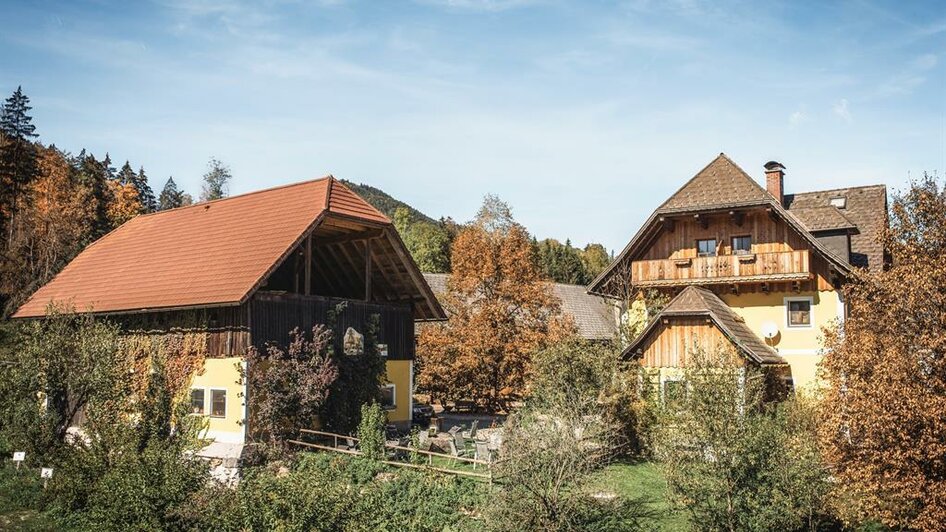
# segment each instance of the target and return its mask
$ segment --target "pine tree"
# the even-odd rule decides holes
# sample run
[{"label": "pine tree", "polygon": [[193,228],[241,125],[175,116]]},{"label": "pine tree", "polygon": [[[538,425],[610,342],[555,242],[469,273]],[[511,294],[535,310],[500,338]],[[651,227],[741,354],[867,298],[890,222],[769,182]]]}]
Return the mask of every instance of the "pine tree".
[{"label": "pine tree", "polygon": [[183,202],[183,193],[177,186],[172,177],[170,177],[163,188],[158,200],[158,210],[164,210],[176,208],[182,206]]},{"label": "pine tree", "polygon": [[142,207],[142,213],[146,213],[155,212],[157,209],[157,202],[154,193],[149,184],[143,167],[140,167],[139,171],[132,180],[132,184],[135,186],[139,193],[139,197]]},{"label": "pine tree", "polygon": [[88,190],[93,209],[94,215],[89,222],[88,240],[92,242],[106,233],[112,228],[108,213],[111,191],[109,180],[110,161],[107,155],[105,161],[98,161],[93,155],[82,150],[74,163],[77,174],[77,181]]},{"label": "pine tree", "polygon": [[204,184],[200,196],[200,201],[208,201],[223,198],[228,195],[228,185],[232,177],[229,167],[215,158],[211,158],[208,164],[208,171],[203,175]]},{"label": "pine tree", "polygon": [[127,160],[126,161],[117,175],[117,179],[120,184],[124,185],[133,184],[136,177],[135,173],[130,164]]},{"label": "pine tree", "polygon": [[11,221],[17,212],[22,191],[37,176],[37,154],[32,139],[38,136],[32,123],[32,117],[27,113],[32,109],[29,105],[29,98],[22,93],[22,88],[18,87],[11,97],[6,100],[0,113],[0,230],[7,229],[7,246],[9,247],[13,238],[13,225]]}]

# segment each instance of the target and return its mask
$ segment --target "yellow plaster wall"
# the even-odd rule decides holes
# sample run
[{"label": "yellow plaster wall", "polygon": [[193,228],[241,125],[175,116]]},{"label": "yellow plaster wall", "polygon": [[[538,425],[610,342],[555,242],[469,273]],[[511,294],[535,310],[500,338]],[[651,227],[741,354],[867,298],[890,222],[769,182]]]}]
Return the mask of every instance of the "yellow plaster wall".
[{"label": "yellow plaster wall", "polygon": [[[823,328],[835,325],[843,307],[837,291],[824,291],[820,292],[791,292],[731,294],[720,297],[739,315],[743,318],[750,330],[762,338],[762,325],[767,322],[773,322],[778,326],[779,335],[770,343],[789,364],[796,389],[810,388],[817,384],[817,367],[821,360]],[[808,328],[788,328],[787,323],[787,311],[785,299],[793,297],[812,297],[812,326]]]},{"label": "yellow plaster wall", "polygon": [[411,414],[412,380],[412,371],[413,361],[409,360],[386,360],[386,381],[395,385],[395,398],[396,408],[392,410],[387,411],[388,422],[409,422]]},{"label": "yellow plaster wall", "polygon": [[[207,437],[226,442],[240,443],[244,441],[244,427],[243,423],[245,414],[243,391],[243,386],[239,384],[239,371],[237,365],[243,363],[241,356],[226,358],[209,358],[205,360],[202,374],[194,375],[190,388],[200,388],[205,389],[209,414],[210,389],[226,389],[227,404],[226,417],[220,418],[207,416],[209,423]],[[191,400],[188,393],[187,401]]]}]

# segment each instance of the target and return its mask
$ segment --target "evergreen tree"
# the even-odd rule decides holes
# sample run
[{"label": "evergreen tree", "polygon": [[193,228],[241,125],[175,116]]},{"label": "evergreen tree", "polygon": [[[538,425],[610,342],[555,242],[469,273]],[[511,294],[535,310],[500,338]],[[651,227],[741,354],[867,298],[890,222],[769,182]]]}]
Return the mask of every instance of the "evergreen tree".
[{"label": "evergreen tree", "polygon": [[133,179],[132,184],[135,186],[139,193],[139,197],[142,207],[142,213],[146,213],[155,212],[157,209],[157,201],[151,188],[144,170],[141,166],[138,172]]},{"label": "evergreen tree", "polygon": [[111,230],[111,222],[108,213],[111,193],[110,176],[114,175],[114,169],[110,165],[110,159],[107,154],[104,161],[98,161],[93,155],[82,150],[76,161],[77,181],[88,190],[94,213],[89,223],[88,241],[95,240]]},{"label": "evergreen tree", "polygon": [[134,184],[134,182],[136,175],[129,162],[126,159],[126,161],[117,175],[117,179],[119,183],[123,185]]},{"label": "evergreen tree", "polygon": [[158,200],[158,210],[166,210],[181,207],[183,203],[183,194],[174,181],[172,175],[168,180],[163,188]]},{"label": "evergreen tree", "polygon": [[0,229],[7,229],[7,246],[9,247],[13,238],[13,226],[11,222],[19,207],[21,192],[37,176],[37,154],[32,139],[38,136],[32,123],[32,117],[27,113],[32,109],[29,105],[29,99],[19,86],[11,97],[5,100],[0,116]]},{"label": "evergreen tree", "polygon": [[229,181],[233,178],[228,166],[215,158],[211,158],[208,164],[208,171],[203,175],[204,184],[200,196],[200,201],[207,201],[219,199],[228,196]]}]

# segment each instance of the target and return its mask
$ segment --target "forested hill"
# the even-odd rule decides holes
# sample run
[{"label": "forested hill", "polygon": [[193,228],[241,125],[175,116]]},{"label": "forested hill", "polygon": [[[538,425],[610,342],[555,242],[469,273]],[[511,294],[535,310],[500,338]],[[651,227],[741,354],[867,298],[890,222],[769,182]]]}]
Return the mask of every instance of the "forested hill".
[{"label": "forested hill", "polygon": [[393,220],[396,212],[398,208],[405,208],[413,221],[417,221],[436,224],[435,220],[409,205],[391,196],[385,192],[375,187],[361,183],[356,183],[346,180],[340,180],[347,186],[364,199],[387,216]]},{"label": "forested hill", "polygon": [[[450,271],[450,246],[460,226],[449,217],[436,220],[375,187],[343,180],[345,184],[380,211],[393,220],[397,229],[415,260],[424,272],[443,273]],[[610,256],[601,244],[592,243],[582,248],[573,247],[569,240],[561,241],[550,238],[539,240],[534,238],[533,243],[537,260],[541,269],[552,281],[570,284],[587,284],[609,264]]]}]

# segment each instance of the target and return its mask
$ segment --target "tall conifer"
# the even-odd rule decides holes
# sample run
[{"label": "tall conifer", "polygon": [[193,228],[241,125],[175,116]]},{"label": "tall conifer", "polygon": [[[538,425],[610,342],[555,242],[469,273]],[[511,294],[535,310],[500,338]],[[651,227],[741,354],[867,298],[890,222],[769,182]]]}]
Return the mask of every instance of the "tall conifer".
[{"label": "tall conifer", "polygon": [[183,200],[183,194],[174,181],[172,175],[168,180],[163,188],[158,200],[158,210],[164,210],[176,208],[182,206]]},{"label": "tall conifer", "polygon": [[20,86],[5,102],[0,113],[0,230],[6,230],[8,248],[13,238],[13,226],[12,221],[18,210],[22,190],[37,176],[37,154],[32,139],[37,137],[31,116],[27,113],[32,109],[29,105],[29,99],[22,91]]}]

